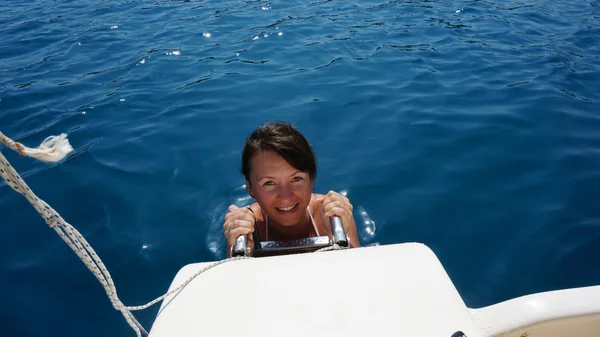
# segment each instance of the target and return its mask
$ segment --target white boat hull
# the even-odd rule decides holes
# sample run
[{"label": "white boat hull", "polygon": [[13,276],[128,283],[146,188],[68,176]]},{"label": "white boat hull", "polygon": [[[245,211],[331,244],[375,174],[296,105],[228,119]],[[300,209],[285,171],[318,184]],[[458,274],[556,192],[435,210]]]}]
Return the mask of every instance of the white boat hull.
[{"label": "white boat hull", "polygon": [[484,336],[495,337],[596,337],[600,337],[600,286],[594,286],[539,293],[517,298],[479,309],[470,309],[473,316],[477,323],[483,330]]},{"label": "white boat hull", "polygon": [[[298,336],[326,336],[330,337],[377,336],[448,337],[460,330],[468,337],[600,337],[600,286],[535,294],[477,309],[467,307],[435,254],[426,245],[409,243],[347,250],[239,260],[224,263],[201,274],[183,289],[164,300],[150,332],[150,337],[223,336],[265,337]],[[174,289],[210,263],[199,263],[185,266],[179,272],[170,286]]]}]

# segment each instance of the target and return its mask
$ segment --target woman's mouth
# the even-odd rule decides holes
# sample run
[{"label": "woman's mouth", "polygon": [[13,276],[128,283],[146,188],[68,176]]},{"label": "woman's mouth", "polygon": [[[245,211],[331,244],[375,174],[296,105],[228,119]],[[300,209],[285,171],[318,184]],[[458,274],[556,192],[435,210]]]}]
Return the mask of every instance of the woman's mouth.
[{"label": "woman's mouth", "polygon": [[284,212],[288,212],[293,210],[298,204],[294,204],[296,205],[293,205],[285,207],[276,207],[277,210]]}]

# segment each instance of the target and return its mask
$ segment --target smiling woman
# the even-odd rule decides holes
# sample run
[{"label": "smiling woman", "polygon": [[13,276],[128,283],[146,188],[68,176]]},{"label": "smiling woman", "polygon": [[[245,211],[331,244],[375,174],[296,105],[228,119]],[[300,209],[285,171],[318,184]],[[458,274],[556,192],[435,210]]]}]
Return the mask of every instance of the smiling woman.
[{"label": "smiling woman", "polygon": [[[227,249],[228,253],[238,236],[252,233],[257,230],[259,240],[291,240],[324,235],[331,236],[330,218],[337,215],[341,218],[351,247],[360,247],[353,212],[353,207],[348,198],[334,191],[329,191],[326,195],[313,193],[317,170],[316,159],[308,140],[289,123],[281,123],[269,122],[257,128],[247,139],[243,150],[241,171],[245,178],[246,187],[249,195],[257,201],[244,209],[230,204],[223,223],[224,234],[227,240]],[[249,235],[248,247],[254,248],[253,237]]]}]

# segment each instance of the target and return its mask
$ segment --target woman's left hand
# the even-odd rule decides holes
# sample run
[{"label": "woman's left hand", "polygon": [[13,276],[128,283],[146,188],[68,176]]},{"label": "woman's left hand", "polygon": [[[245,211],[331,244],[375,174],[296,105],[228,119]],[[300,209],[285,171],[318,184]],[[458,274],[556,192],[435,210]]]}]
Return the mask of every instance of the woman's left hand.
[{"label": "woman's left hand", "polygon": [[341,219],[348,237],[353,247],[358,247],[359,245],[357,234],[355,221],[353,215],[353,207],[348,198],[334,191],[329,191],[326,195],[318,196],[316,199],[321,219],[328,233],[331,234],[330,218],[333,216],[339,216]]}]

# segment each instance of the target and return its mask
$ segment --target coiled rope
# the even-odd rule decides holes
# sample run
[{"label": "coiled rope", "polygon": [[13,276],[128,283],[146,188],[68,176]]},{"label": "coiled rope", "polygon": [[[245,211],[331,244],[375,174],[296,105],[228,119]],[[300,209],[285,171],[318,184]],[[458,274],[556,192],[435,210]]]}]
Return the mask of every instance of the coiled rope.
[{"label": "coiled rope", "polygon": [[[139,337],[149,334],[130,311],[145,309],[161,301],[172,294],[181,290],[200,274],[225,262],[243,259],[252,257],[234,257],[222,260],[209,265],[199,271],[184,282],[180,286],[144,305],[138,306],[125,306],[117,296],[116,288],[110,274],[99,257],[81,234],[71,225],[67,222],[51,207],[45,202],[37,197],[7,160],[0,151],[0,174],[8,186],[24,196],[45,220],[49,227],[55,230],[59,236],[63,239],[94,275],[102,285],[115,309],[121,312],[127,322]],[[24,156],[35,158],[47,162],[58,162],[66,157],[73,150],[65,134],[47,137],[38,148],[29,148],[18,142],[13,141],[0,132],[0,141],[10,148]],[[317,252],[342,249],[336,244],[319,250]]]}]

